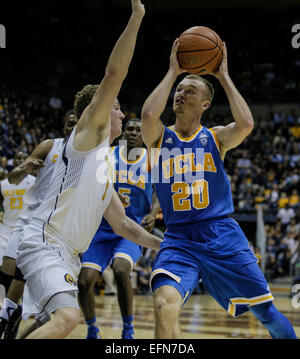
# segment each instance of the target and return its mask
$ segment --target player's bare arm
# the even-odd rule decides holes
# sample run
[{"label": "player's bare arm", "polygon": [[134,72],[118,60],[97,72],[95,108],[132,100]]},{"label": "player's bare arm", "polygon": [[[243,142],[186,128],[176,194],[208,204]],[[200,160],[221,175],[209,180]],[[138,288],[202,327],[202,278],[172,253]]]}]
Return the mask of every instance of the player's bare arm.
[{"label": "player's bare arm", "polygon": [[105,74],[89,106],[84,111],[78,123],[76,134],[74,142],[75,149],[82,151],[90,150],[96,146],[109,135],[110,127],[110,113],[119,92],[122,84],[128,72],[130,63],[132,59],[135,47],[138,32],[144,16],[145,12],[144,6],[140,0],[131,0],[132,10],[132,14],[126,27],[114,47],[110,56],[105,70]]},{"label": "player's bare arm", "polygon": [[176,39],[173,44],[170,57],[170,64],[169,69],[163,80],[160,83],[149,96],[146,100],[143,106],[142,111],[141,120],[142,118],[142,134],[144,142],[148,148],[155,148],[162,134],[163,129],[163,125],[160,119],[160,117],[163,112],[165,108],[172,88],[179,74],[183,72],[178,63],[177,56],[177,52],[179,45],[179,41],[180,40]]},{"label": "player's bare arm", "polygon": [[221,145],[221,153],[222,151],[224,156],[227,150],[237,147],[251,132],[254,126],[252,114],[246,102],[234,85],[228,73],[227,50],[225,43],[223,43],[223,59],[217,71],[213,75],[217,78],[224,89],[228,99],[234,120],[234,122],[226,126],[218,126],[214,128],[218,139]]},{"label": "player's bare arm", "polygon": [[9,183],[18,185],[26,176],[34,171],[36,171],[43,167],[44,167],[44,161],[46,157],[51,150],[53,146],[53,140],[47,139],[39,144],[34,150],[28,158],[24,161],[17,167],[15,168],[9,173],[8,178]]},{"label": "player's bare arm", "polygon": [[160,208],[160,204],[156,194],[155,189],[153,190],[152,201],[152,205],[150,213],[148,214],[142,219],[141,224],[145,230],[146,228],[146,230],[151,233],[155,225],[155,223],[156,217],[159,212]]},{"label": "player's bare arm", "polygon": [[127,239],[139,245],[156,250],[160,248],[161,239],[148,233],[144,228],[126,216],[124,208],[115,190],[113,192],[111,201],[109,205],[104,214],[104,217],[107,221],[111,227],[114,232],[122,237]]}]

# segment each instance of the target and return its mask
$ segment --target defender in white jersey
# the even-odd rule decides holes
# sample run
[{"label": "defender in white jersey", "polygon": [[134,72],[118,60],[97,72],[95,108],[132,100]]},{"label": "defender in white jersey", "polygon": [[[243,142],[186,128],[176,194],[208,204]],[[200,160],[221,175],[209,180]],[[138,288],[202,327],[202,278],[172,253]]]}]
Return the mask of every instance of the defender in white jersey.
[{"label": "defender in white jersey", "polygon": [[[34,212],[40,205],[47,192],[52,176],[52,174],[56,160],[64,145],[64,138],[56,138],[52,140],[47,140],[53,145],[49,153],[46,157],[43,163],[44,165],[38,172],[36,180],[35,185],[30,188],[25,195],[23,201],[27,208],[21,211],[15,226],[12,232],[12,237],[6,250],[4,256],[11,258],[16,259],[16,253],[18,246],[19,242],[20,232],[22,232],[24,226],[28,224]],[[27,178],[31,176],[30,175],[26,177],[22,182]]]},{"label": "defender in white jersey", "polygon": [[14,324],[20,321],[21,310],[18,307],[18,316],[16,312],[17,304],[22,297],[24,286],[24,281],[18,270],[16,272],[16,259],[19,242],[23,229],[29,222],[34,212],[42,202],[48,190],[49,185],[51,181],[53,170],[58,156],[63,148],[68,137],[77,123],[77,120],[72,109],[65,114],[63,133],[65,137],[46,140],[39,144],[28,158],[10,172],[7,180],[12,184],[17,185],[30,177],[29,173],[33,171],[37,172],[36,182],[26,193],[23,201],[26,206],[20,213],[18,220],[13,230],[7,247],[4,254],[2,270],[0,272],[0,283],[5,287],[6,297],[4,300],[4,306],[0,312],[0,339],[4,331],[4,339],[12,339],[16,336],[18,327]]},{"label": "defender in white jersey", "polygon": [[23,303],[23,318],[25,319],[32,315],[37,318],[52,313],[50,320],[27,336],[27,338],[64,338],[73,330],[78,323],[80,316],[77,298],[77,278],[80,268],[79,254],[87,249],[99,225],[103,215],[116,233],[138,244],[155,249],[159,248],[161,240],[149,233],[125,215],[124,207],[114,189],[109,174],[109,137],[113,126],[117,130],[114,137],[121,135],[121,126],[124,116],[120,109],[117,96],[128,71],[134,51],[137,36],[145,11],[140,0],[131,0],[132,14],[124,31],[115,46],[109,58],[104,77],[97,89],[91,102],[84,111],[57,161],[47,195],[29,225],[25,227],[18,251],[17,264],[26,279]]},{"label": "defender in white jersey", "polygon": [[[25,179],[18,184],[17,185],[9,183],[8,179],[2,180],[0,184],[1,196],[2,204],[4,212],[3,221],[0,227],[0,266],[2,266],[3,256],[10,239],[11,234],[13,229],[16,225],[20,214],[22,210],[26,209],[26,204],[24,200],[25,194],[34,183],[35,181],[35,177],[30,175]],[[22,152],[18,152],[14,159],[14,166],[17,167],[28,155]]]}]

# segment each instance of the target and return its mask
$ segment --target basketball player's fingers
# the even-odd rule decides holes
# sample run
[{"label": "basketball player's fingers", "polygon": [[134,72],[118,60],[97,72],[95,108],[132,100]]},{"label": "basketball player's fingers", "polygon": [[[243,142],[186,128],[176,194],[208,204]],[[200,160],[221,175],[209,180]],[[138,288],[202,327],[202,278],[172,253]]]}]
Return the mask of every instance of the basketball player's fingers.
[{"label": "basketball player's fingers", "polygon": [[39,164],[45,162],[41,159],[34,159],[30,161],[30,163],[37,164]]},{"label": "basketball player's fingers", "polygon": [[40,168],[45,166],[44,161],[40,159],[36,159],[38,160],[35,160],[30,163],[32,167],[36,169],[39,168]]},{"label": "basketball player's fingers", "polygon": [[139,0],[131,0],[132,9],[133,11],[141,14],[142,15],[146,14],[145,13],[145,8],[141,1]]},{"label": "basketball player's fingers", "polygon": [[37,161],[36,159],[36,164],[39,165],[44,165],[44,161],[40,159],[38,159]]},{"label": "basketball player's fingers", "polygon": [[156,221],[151,218],[146,218],[143,222],[142,224],[144,228],[145,229],[149,232],[151,232],[154,226],[155,222]]},{"label": "basketball player's fingers", "polygon": [[146,224],[150,223],[156,220],[155,219],[155,218],[152,214],[148,214],[142,219],[141,223]]},{"label": "basketball player's fingers", "polygon": [[227,48],[225,42],[223,42],[223,59],[226,60],[227,60]]},{"label": "basketball player's fingers", "polygon": [[180,44],[180,42],[178,38],[177,37],[173,43],[172,48],[172,49],[171,53],[174,54],[176,54]]},{"label": "basketball player's fingers", "polygon": [[143,225],[143,227],[147,232],[151,232],[153,228],[152,227],[151,225],[147,224],[148,225]]}]

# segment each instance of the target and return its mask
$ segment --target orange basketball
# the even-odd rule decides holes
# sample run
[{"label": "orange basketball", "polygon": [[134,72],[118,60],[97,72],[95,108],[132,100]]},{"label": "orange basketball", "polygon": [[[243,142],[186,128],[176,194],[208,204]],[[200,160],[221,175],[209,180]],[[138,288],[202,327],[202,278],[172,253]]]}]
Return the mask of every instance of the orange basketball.
[{"label": "orange basketball", "polygon": [[223,58],[222,41],[218,34],[208,27],[200,26],[196,26],[186,30],[180,35],[179,40],[180,44],[178,49],[177,56],[180,66],[188,72],[194,74],[202,75],[213,72],[218,68]]}]

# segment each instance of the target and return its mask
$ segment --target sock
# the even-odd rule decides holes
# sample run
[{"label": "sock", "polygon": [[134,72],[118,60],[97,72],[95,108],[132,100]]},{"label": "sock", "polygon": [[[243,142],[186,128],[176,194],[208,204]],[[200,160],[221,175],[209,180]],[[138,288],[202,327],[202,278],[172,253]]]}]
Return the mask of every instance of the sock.
[{"label": "sock", "polygon": [[86,320],[86,324],[89,326],[97,326],[95,325],[96,321],[96,317],[95,315],[92,319],[88,320]]},{"label": "sock", "polygon": [[0,311],[0,316],[8,321],[14,311],[17,307],[18,305],[9,299],[7,298],[5,298],[4,301],[4,305],[2,309]]},{"label": "sock", "polygon": [[281,313],[277,309],[272,302],[267,302],[262,304],[249,308],[250,310],[255,316],[268,330],[270,334],[273,339],[297,339],[295,332],[289,320]]},{"label": "sock", "polygon": [[131,316],[122,316],[123,323],[123,327],[126,328],[133,326],[133,315],[129,315]]}]

